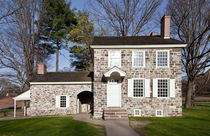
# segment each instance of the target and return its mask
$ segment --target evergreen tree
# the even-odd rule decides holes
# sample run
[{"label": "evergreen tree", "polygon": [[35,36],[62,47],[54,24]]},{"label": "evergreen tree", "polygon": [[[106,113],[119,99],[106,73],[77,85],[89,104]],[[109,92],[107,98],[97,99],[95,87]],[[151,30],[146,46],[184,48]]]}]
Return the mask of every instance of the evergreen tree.
[{"label": "evergreen tree", "polygon": [[72,47],[70,47],[70,57],[74,58],[72,60],[72,61],[71,65],[74,66],[76,71],[85,71],[92,70],[92,55],[90,47],[91,42],[92,44],[93,34],[93,25],[89,18],[88,14],[83,12],[84,13],[80,12],[77,15],[77,26],[72,29],[69,33],[69,40],[70,40],[77,43],[77,45],[75,45]]},{"label": "evergreen tree", "polygon": [[41,44],[44,45],[48,47],[47,49],[49,50],[53,50],[53,53],[56,53],[56,71],[58,71],[59,67],[59,51],[62,47],[66,45],[67,41],[67,37],[69,32],[72,28],[76,26],[77,22],[76,21],[75,11],[74,10],[70,8],[70,3],[68,3],[64,0],[45,0],[46,7],[44,12],[45,12],[43,16],[42,15],[42,20],[43,20],[40,28],[40,36]]}]

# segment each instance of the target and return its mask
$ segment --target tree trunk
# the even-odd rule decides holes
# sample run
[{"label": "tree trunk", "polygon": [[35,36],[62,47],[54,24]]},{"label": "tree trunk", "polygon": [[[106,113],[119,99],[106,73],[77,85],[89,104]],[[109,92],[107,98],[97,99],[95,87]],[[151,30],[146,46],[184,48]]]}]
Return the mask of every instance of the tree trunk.
[{"label": "tree trunk", "polygon": [[60,71],[59,70],[59,50],[57,46],[56,51],[56,72]]},{"label": "tree trunk", "polygon": [[185,108],[191,108],[192,106],[192,96],[195,88],[194,87],[194,80],[190,80],[189,79],[188,84],[186,95],[185,104]]}]

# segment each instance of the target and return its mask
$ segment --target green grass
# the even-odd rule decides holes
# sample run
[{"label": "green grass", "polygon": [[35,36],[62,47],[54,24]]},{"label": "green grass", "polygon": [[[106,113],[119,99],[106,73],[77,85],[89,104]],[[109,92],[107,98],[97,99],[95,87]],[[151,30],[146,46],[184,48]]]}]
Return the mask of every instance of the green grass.
[{"label": "green grass", "polygon": [[4,114],[0,112],[0,118],[4,117]]},{"label": "green grass", "polygon": [[38,118],[24,119],[14,120],[0,121],[0,135],[3,136],[104,136],[105,134],[104,128],[100,126],[95,126],[79,121],[74,120],[70,117],[44,117],[42,118]]},{"label": "green grass", "polygon": [[144,129],[149,136],[210,136],[210,102],[201,102],[196,104],[199,105],[194,108],[190,109],[183,109],[183,117],[164,117],[160,118],[152,117],[145,117],[133,118],[131,119],[140,120],[147,120],[152,122],[151,124],[146,126]]}]

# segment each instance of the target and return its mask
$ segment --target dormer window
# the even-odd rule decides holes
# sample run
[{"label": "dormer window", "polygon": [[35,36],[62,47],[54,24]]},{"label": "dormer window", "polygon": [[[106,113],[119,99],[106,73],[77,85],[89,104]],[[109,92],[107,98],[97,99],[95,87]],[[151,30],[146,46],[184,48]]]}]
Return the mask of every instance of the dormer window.
[{"label": "dormer window", "polygon": [[108,58],[109,56],[108,63],[108,67],[110,67],[110,68],[115,66],[120,67],[121,67],[121,51],[109,51]]}]

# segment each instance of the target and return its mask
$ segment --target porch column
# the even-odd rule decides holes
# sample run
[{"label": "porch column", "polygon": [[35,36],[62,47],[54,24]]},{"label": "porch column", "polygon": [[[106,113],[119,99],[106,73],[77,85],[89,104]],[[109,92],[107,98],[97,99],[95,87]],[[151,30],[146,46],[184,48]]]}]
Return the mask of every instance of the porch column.
[{"label": "porch column", "polygon": [[26,116],[26,101],[24,99],[24,116]]},{"label": "porch column", "polygon": [[16,118],[16,100],[14,98],[14,118]]}]

